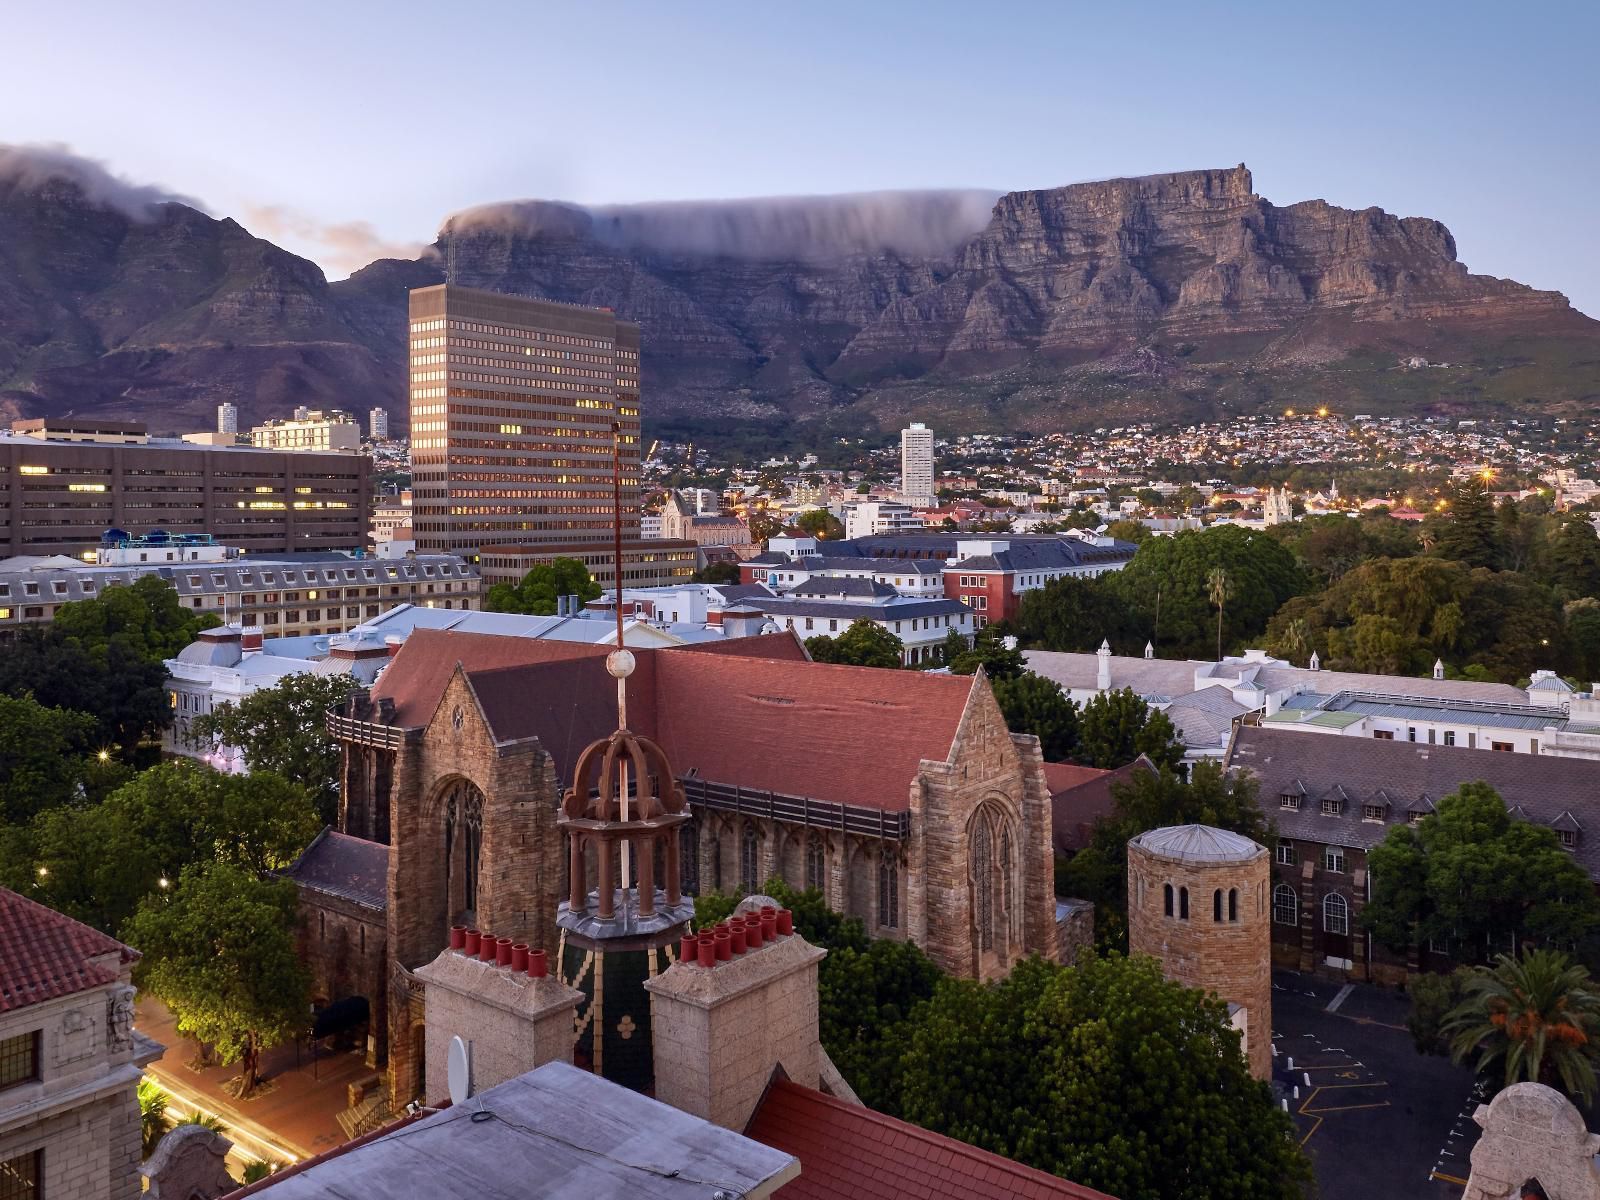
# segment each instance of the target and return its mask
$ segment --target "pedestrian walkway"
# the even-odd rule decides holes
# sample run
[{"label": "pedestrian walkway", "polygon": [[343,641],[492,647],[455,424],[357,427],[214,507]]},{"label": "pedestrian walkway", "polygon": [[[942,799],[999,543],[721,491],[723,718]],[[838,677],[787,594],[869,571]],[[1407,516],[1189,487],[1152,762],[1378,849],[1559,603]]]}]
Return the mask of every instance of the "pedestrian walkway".
[{"label": "pedestrian walkway", "polygon": [[136,1025],[139,1031],[168,1047],[163,1057],[146,1069],[164,1090],[171,1092],[181,1108],[213,1112],[239,1136],[241,1147],[257,1156],[282,1160],[309,1158],[345,1141],[337,1118],[348,1106],[348,1085],[376,1075],[360,1051],[332,1053],[325,1050],[314,1062],[306,1046],[283,1045],[263,1054],[260,1076],[273,1087],[243,1102],[224,1092],[222,1085],[239,1073],[238,1066],[190,1069],[198,1053],[198,1043],[177,1031],[174,1017],[158,999],[143,995],[136,1004]]}]

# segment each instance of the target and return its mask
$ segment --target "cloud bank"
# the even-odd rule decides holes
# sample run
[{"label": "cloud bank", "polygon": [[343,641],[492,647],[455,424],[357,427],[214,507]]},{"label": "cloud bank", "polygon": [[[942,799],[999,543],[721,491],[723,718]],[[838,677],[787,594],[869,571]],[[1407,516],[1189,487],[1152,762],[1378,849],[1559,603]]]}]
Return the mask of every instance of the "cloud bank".
[{"label": "cloud bank", "polygon": [[388,258],[410,259],[420,257],[426,247],[420,242],[396,242],[383,238],[367,221],[323,222],[297,209],[282,205],[246,205],[244,223],[256,234],[275,241],[291,239],[297,242],[332,275],[346,275],[379,259]]},{"label": "cloud bank", "polygon": [[593,238],[607,244],[674,255],[721,256],[749,259],[830,259],[888,251],[912,257],[937,257],[950,254],[986,225],[999,191],[969,189],[894,191],[838,195],[583,206],[551,201],[528,200],[478,206],[452,215],[441,228],[439,237],[485,231],[557,238]]},{"label": "cloud bank", "polygon": [[37,190],[53,182],[68,182],[76,185],[91,203],[117,211],[134,220],[151,220],[160,206],[171,203],[182,204],[204,212],[206,207],[195,199],[154,186],[136,184],[111,172],[101,161],[77,154],[69,146],[60,143],[15,145],[0,143],[0,183],[12,184],[27,190]]}]

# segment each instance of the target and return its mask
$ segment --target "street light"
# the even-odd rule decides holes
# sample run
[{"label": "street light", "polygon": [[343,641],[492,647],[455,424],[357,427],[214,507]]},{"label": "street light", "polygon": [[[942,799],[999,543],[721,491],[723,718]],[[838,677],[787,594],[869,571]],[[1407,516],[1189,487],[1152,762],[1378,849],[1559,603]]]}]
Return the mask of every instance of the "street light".
[{"label": "street light", "polygon": [[109,752],[105,749],[101,749],[97,756],[99,761],[103,763],[109,761]]},{"label": "street light", "polygon": [[158,887],[163,890],[169,889],[170,882],[167,877],[163,876],[158,879]]}]

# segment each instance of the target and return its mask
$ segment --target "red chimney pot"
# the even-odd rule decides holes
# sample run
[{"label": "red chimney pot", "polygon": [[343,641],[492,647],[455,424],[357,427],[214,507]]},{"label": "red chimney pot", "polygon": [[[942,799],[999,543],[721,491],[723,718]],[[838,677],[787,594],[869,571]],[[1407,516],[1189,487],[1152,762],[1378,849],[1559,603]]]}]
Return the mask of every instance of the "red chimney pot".
[{"label": "red chimney pot", "polygon": [[511,948],[511,957],[510,966],[513,972],[522,973],[527,970],[528,962],[528,947],[526,943],[514,943]]},{"label": "red chimney pot", "polygon": [[754,919],[746,920],[745,927],[747,945],[748,949],[759,949],[763,942],[761,921]]},{"label": "red chimney pot", "polygon": [[465,943],[466,929],[465,925],[456,925],[451,927],[449,945],[452,950],[459,951],[463,949]]},{"label": "red chimney pot", "polygon": [[497,965],[504,967],[510,965],[512,960],[512,938],[498,938],[496,944],[495,956]]},{"label": "red chimney pot", "polygon": [[778,933],[783,936],[788,936],[793,934],[792,910],[785,908],[778,911],[777,918],[777,925]]},{"label": "red chimney pot", "polygon": [[680,940],[679,961],[685,963],[693,962],[697,958],[698,950],[697,935],[685,933]]},{"label": "red chimney pot", "polygon": [[546,950],[529,950],[527,970],[530,977],[537,978],[545,978],[548,972],[548,955]]},{"label": "red chimney pot", "polygon": [[729,961],[732,956],[732,941],[731,934],[725,930],[714,934],[716,957],[718,961]]},{"label": "red chimney pot", "polygon": [[463,949],[466,955],[475,957],[479,951],[481,935],[477,929],[467,929],[464,934],[463,943]]},{"label": "red chimney pot", "polygon": [[494,962],[496,958],[497,939],[491,934],[485,933],[480,937],[479,956],[480,960],[486,962]]},{"label": "red chimney pot", "polygon": [[711,934],[701,934],[698,939],[698,959],[701,967],[710,968],[714,966],[716,961],[716,953],[714,939]]}]

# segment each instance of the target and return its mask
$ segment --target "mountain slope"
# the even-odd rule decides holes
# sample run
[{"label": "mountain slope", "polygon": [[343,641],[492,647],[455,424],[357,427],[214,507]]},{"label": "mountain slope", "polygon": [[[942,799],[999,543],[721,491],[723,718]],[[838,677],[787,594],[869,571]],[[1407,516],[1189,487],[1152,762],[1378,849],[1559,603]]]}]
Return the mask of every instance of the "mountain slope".
[{"label": "mountain slope", "polygon": [[386,407],[402,418],[406,290],[441,280],[446,256],[461,284],[613,309],[643,325],[647,418],[717,428],[742,419],[776,427],[826,418],[829,427],[857,429],[923,415],[946,427],[1055,427],[1137,417],[1192,418],[1286,403],[1326,402],[1367,411],[1575,411],[1600,397],[1600,327],[1557,294],[1467,272],[1441,223],[1310,201],[1279,208],[1257,195],[1242,166],[1004,194],[934,193],[586,209],[552,203],[499,204],[457,215],[423,260],[382,260],[331,286],[313,265],[183,205],[166,204],[144,219],[99,206],[69,185],[0,188],[0,390],[15,410],[141,413],[160,426],[207,427],[212,404],[232,398],[248,421],[303,403]]}]

